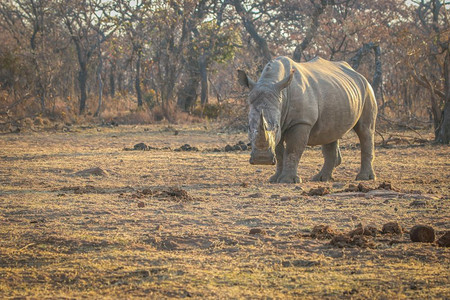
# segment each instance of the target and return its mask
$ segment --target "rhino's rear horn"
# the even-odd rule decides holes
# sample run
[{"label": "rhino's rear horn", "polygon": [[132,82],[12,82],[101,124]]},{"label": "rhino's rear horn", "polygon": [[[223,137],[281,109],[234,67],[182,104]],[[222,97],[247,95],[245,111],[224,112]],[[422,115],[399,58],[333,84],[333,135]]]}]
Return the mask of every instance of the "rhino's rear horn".
[{"label": "rhino's rear horn", "polygon": [[291,69],[290,74],[280,81],[275,84],[275,87],[280,91],[287,87],[291,82],[293,78],[295,71],[294,69]]},{"label": "rhino's rear horn", "polygon": [[248,76],[245,72],[246,71],[238,70],[238,82],[242,85],[250,89],[250,91],[254,87],[256,83],[251,79]]}]

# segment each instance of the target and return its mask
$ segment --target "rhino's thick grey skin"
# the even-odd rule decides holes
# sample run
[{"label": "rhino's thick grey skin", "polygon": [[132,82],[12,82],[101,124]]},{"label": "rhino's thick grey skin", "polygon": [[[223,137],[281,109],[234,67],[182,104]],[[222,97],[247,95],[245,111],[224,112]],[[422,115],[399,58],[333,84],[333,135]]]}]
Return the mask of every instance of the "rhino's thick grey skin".
[{"label": "rhino's thick grey skin", "polygon": [[353,128],[360,139],[361,149],[361,168],[356,180],[376,179],[373,169],[374,151],[374,136],[377,106],[373,90],[365,78],[354,70],[345,62],[331,62],[318,57],[306,63],[297,63],[286,57],[279,57],[267,63],[257,83],[253,81],[242,71],[238,71],[239,82],[250,89],[248,100],[250,106],[249,117],[249,136],[252,146],[250,164],[276,164],[277,171],[269,180],[270,182],[291,183],[302,182],[297,173],[298,164],[306,145],[323,145],[324,164],[320,172],[312,180],[323,181],[332,180],[333,169],[341,163],[341,157],[338,140]]}]

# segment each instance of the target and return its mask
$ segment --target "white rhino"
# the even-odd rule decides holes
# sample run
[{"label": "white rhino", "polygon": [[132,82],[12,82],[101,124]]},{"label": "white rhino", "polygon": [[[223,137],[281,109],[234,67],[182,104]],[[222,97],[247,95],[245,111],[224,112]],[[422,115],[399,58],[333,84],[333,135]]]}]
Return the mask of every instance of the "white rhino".
[{"label": "white rhino", "polygon": [[239,83],[251,89],[247,100],[250,106],[249,115],[249,136],[252,148],[250,164],[277,165],[276,173],[270,177],[269,182],[292,183],[302,182],[297,173],[298,163],[306,145],[323,145],[324,164],[320,172],[312,180],[321,181],[332,180],[333,169],[341,163],[341,157],[338,140],[353,128],[360,139],[361,151],[361,167],[356,179],[361,180],[376,179],[373,169],[374,151],[374,136],[377,108],[374,92],[366,79],[354,70],[345,62],[332,62],[318,57],[306,63],[297,63],[287,57],[278,57],[267,64],[257,82],[252,81],[244,71],[238,70]]}]

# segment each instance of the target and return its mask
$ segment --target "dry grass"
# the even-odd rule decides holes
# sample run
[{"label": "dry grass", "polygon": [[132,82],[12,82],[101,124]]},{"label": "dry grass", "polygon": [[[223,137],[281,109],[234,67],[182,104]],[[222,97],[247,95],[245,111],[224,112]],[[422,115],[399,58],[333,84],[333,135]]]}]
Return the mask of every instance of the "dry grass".
[{"label": "dry grass", "polygon": [[[307,181],[320,169],[322,159],[319,147],[307,150],[300,167],[304,183],[296,185],[270,184],[266,183],[274,168],[248,165],[249,152],[177,152],[170,150],[187,143],[203,150],[247,140],[245,134],[229,134],[204,130],[200,124],[198,128],[178,126],[176,136],[173,130],[160,126],[79,127],[67,132],[5,134],[0,136],[0,297],[63,298],[304,298],[406,299],[449,298],[449,249],[430,244],[410,243],[408,234],[368,237],[375,246],[371,248],[331,246],[328,239],[315,239],[310,236],[313,226],[324,224],[339,232],[348,232],[360,223],[373,225],[380,229],[386,222],[397,221],[407,230],[417,224],[431,224],[439,234],[450,229],[450,188],[449,147],[428,144],[377,149],[376,169],[379,180],[365,183],[368,188],[375,188],[381,183],[389,181],[396,190],[377,193],[343,192],[353,181],[358,169],[359,152],[354,135],[350,135],[342,141],[343,164],[337,169],[333,183],[316,183]],[[76,172],[98,166],[107,173],[102,176],[81,176]],[[303,193],[319,186],[327,187],[331,193],[323,196],[309,196]],[[162,149],[146,151],[123,151],[140,142]],[[265,234],[249,235],[251,228],[261,228]],[[421,205],[410,205],[419,199]]]}]

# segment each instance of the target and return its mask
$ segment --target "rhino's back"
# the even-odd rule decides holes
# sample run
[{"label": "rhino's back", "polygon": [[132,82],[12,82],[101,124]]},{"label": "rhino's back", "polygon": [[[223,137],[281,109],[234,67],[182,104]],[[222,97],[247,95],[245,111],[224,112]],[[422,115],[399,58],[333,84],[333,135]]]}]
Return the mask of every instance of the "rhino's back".
[{"label": "rhino's back", "polygon": [[288,93],[290,100],[290,118],[291,123],[306,123],[312,126],[310,137],[308,144],[313,145],[317,145],[329,143],[338,139],[347,132],[354,127],[362,112],[366,96],[368,83],[364,77],[355,71],[345,62],[333,62],[319,58],[313,60],[305,63],[300,63],[290,62],[291,66],[298,72],[294,78],[294,80],[289,89]]}]

